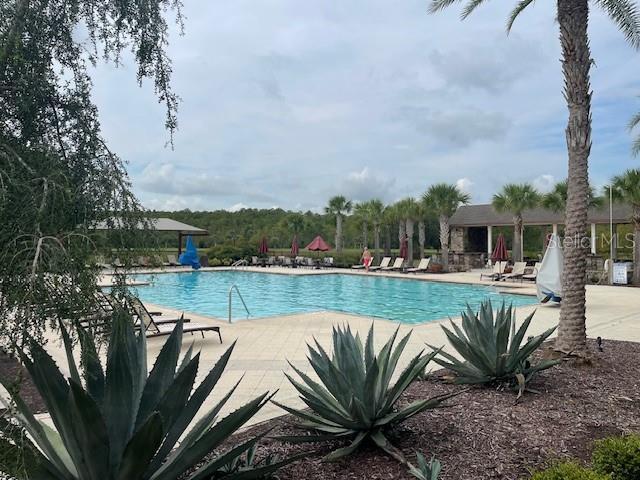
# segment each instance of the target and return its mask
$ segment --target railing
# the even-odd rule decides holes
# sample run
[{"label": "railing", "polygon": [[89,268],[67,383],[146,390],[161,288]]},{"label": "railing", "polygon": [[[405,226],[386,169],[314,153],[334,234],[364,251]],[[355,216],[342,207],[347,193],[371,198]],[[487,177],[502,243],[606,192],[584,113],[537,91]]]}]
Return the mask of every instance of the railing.
[{"label": "railing", "polygon": [[230,265],[233,267],[246,266],[250,263],[245,259],[241,259],[239,260],[238,260]]},{"label": "railing", "polygon": [[249,318],[251,314],[236,284],[232,284],[229,290],[228,297],[228,319],[229,323],[232,323],[232,294],[234,289],[235,289],[244,307],[247,314],[247,318]]}]

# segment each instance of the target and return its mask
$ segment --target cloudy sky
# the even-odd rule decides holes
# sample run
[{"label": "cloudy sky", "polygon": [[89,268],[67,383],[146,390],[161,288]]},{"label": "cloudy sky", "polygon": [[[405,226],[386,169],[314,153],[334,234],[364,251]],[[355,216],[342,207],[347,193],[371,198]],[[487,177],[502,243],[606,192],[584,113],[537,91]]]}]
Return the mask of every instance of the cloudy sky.
[{"label": "cloudy sky", "polygon": [[[174,89],[182,98],[174,150],[168,149],[163,107],[155,100],[151,83],[137,87],[134,67],[127,60],[122,67],[101,66],[96,70],[94,98],[100,108],[104,136],[126,162],[137,194],[147,208],[177,210],[237,209],[246,206],[320,210],[331,195],[342,194],[356,201],[377,197],[387,202],[422,193],[432,182],[456,182],[471,194],[474,202],[485,202],[506,182],[530,181],[543,190],[567,175],[564,135],[566,109],[561,91],[560,48],[552,3],[535,3],[520,17],[509,37],[505,32],[505,22],[512,2],[490,2],[464,22],[459,21],[459,8],[429,16],[426,0],[374,0],[326,1],[275,0],[185,1],[186,35],[172,35],[170,53],[174,63]],[[594,140],[590,169],[593,184],[603,185],[611,175],[638,164],[629,154],[631,141],[625,125],[640,106],[640,55],[625,44],[624,37],[600,11],[592,12],[590,34],[595,65],[592,71]]]}]

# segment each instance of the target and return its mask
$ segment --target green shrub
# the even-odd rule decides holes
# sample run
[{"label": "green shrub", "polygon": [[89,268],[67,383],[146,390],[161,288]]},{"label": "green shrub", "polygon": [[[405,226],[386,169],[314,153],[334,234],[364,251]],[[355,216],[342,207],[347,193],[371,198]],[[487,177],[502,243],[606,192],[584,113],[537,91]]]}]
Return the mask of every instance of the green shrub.
[{"label": "green shrub", "polygon": [[254,255],[257,255],[258,245],[253,245],[247,242],[238,240],[235,244],[227,244],[229,243],[220,244],[210,247],[208,251],[208,255],[209,259],[215,258],[222,259],[227,258],[231,259],[231,262],[241,259],[247,259]]},{"label": "green shrub", "polygon": [[612,480],[636,480],[640,479],[640,435],[629,435],[621,437],[613,437],[596,441],[592,459],[593,468],[596,472],[611,474]]},{"label": "green shrub", "polygon": [[527,317],[511,340],[510,336],[514,320],[512,313],[512,307],[506,308],[504,303],[495,315],[490,301],[486,301],[481,304],[479,314],[475,314],[469,306],[462,314],[462,329],[452,321],[452,331],[443,326],[442,328],[451,344],[463,359],[462,361],[451,355],[440,351],[440,355],[445,359],[435,358],[434,361],[442,366],[451,370],[456,374],[456,383],[473,384],[509,383],[519,385],[519,397],[523,392],[527,383],[535,373],[556,365],[561,360],[550,360],[532,364],[529,356],[555,331],[554,327],[535,337],[531,337],[522,345],[527,330],[533,317],[533,313]]},{"label": "green shrub", "polygon": [[[173,480],[191,470],[190,479],[218,478],[227,466],[250,449],[261,439],[254,437],[231,449],[210,454],[257,413],[272,398],[266,392],[218,421],[217,416],[235,389],[231,390],[188,431],[188,427],[222,375],[235,344],[226,351],[198,386],[194,388],[200,357],[190,347],[179,362],[183,326],[180,320],[163,346],[149,374],[147,367],[146,339],[143,332],[134,333],[132,318],[125,311],[116,311],[113,316],[112,329],[106,356],[106,370],[101,364],[92,338],[79,327],[81,372],[76,364],[70,339],[64,324],[60,326],[67,357],[69,376],[67,380],[47,352],[34,339],[27,344],[29,355],[20,350],[20,356],[44,401],[53,422],[53,428],[37,420],[17,392],[11,394],[16,408],[14,419],[31,437],[17,436],[14,422],[0,422],[0,438],[12,440],[16,453],[23,457],[26,473],[21,478],[49,480],[139,480],[152,478],[156,480]],[[251,477],[245,472],[229,474],[223,478],[259,478],[286,464],[287,460],[255,468]]]},{"label": "green shrub", "polygon": [[209,259],[209,266],[214,267],[220,266],[222,265],[222,261],[216,257],[214,257]]},{"label": "green shrub", "polygon": [[531,480],[611,480],[611,476],[597,473],[592,470],[583,467],[573,462],[567,462],[563,463],[560,463],[544,470],[536,473],[531,477]]},{"label": "green shrub", "polygon": [[374,351],[373,324],[363,347],[359,334],[353,335],[350,326],[333,328],[333,356],[329,356],[316,340],[316,349],[309,345],[309,362],[320,380],[320,384],[292,365],[293,370],[302,378],[302,384],[287,375],[289,380],[300,394],[302,400],[311,410],[296,410],[275,402],[280,407],[302,420],[300,427],[313,431],[311,435],[279,437],[283,440],[293,442],[311,442],[341,439],[352,441],[348,446],[338,449],[327,456],[326,460],[333,460],[349,454],[356,450],[367,438],[396,459],[406,463],[403,453],[390,444],[385,435],[385,431],[415,415],[425,410],[439,406],[442,401],[453,396],[457,393],[417,401],[397,409],[396,404],[401,395],[425,368],[437,352],[427,355],[417,354],[398,377],[396,383],[391,386],[391,379],[394,374],[399,359],[410,337],[410,333],[400,340],[394,350],[398,329],[376,356]]}]

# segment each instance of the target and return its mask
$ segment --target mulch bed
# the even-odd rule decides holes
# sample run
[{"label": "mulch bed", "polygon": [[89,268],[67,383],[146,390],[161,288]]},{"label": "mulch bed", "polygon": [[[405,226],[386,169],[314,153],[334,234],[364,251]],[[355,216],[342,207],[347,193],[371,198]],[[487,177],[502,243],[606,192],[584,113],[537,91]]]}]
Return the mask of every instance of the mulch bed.
[{"label": "mulch bed", "polygon": [[15,388],[19,388],[20,395],[32,412],[39,413],[46,411],[46,407],[27,371],[15,358],[0,349],[0,377],[4,381],[9,383]]},{"label": "mulch bed", "polygon": [[[598,352],[594,341],[589,342],[593,357],[592,365],[580,365],[572,360],[539,374],[529,385],[540,393],[527,393],[516,403],[516,393],[492,389],[474,388],[448,401],[449,407],[425,412],[410,419],[388,437],[413,461],[415,451],[422,452],[428,459],[434,454],[443,464],[442,480],[529,479],[529,471],[541,468],[553,460],[573,458],[586,462],[590,458],[593,440],[607,436],[640,431],[640,344],[604,340],[604,352]],[[345,479],[360,480],[412,479],[405,467],[370,445],[343,460],[333,463],[322,462],[321,457],[341,444],[292,445],[266,439],[258,450],[258,457],[275,454],[282,458],[301,452],[309,452],[307,458],[281,470],[278,478],[312,480]],[[438,371],[426,380],[414,383],[400,400],[404,403],[453,391],[462,387],[447,384],[438,377],[444,372]],[[232,445],[268,428],[274,428],[270,435],[300,434],[290,424],[295,419],[287,416],[254,427],[233,437],[227,444]]]}]

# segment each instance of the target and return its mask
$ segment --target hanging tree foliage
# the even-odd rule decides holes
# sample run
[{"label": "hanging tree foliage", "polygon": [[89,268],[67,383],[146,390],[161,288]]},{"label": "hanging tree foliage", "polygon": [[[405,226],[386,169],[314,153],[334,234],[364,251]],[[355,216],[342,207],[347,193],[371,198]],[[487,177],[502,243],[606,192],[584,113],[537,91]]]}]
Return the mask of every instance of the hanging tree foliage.
[{"label": "hanging tree foliage", "polygon": [[[177,126],[176,115],[178,99],[171,89],[171,63],[166,53],[170,15],[182,27],[181,3],[177,0],[6,0],[0,3],[0,335],[2,347],[21,342],[27,336],[42,337],[47,320],[76,317],[92,309],[97,273],[95,256],[100,247],[133,245],[136,230],[142,223],[142,208],[132,193],[123,161],[109,149],[101,134],[97,108],[91,101],[92,82],[88,70],[99,61],[118,62],[122,53],[129,49],[137,65],[137,78],[140,85],[145,77],[153,80],[157,97],[166,107],[165,123],[171,139]],[[120,228],[107,235],[99,235],[91,228],[99,221],[110,221],[117,216]]]}]

